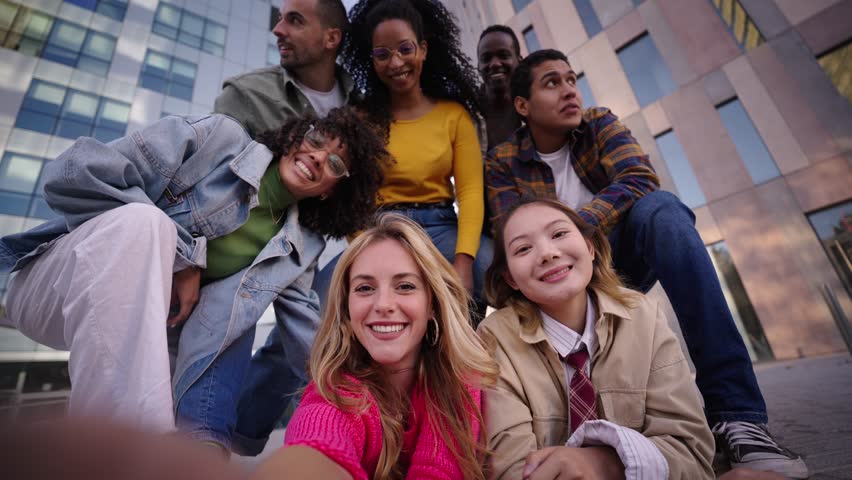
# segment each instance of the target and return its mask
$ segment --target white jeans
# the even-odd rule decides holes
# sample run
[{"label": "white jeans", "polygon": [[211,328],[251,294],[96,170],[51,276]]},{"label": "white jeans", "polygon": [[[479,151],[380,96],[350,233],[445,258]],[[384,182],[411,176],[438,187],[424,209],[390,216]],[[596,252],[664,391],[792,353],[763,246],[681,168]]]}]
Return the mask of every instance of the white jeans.
[{"label": "white jeans", "polygon": [[100,416],[151,431],[171,431],[175,428],[166,329],[177,237],[175,226],[171,219],[157,207],[135,203],[116,208],[88,221],[58,241],[47,251],[23,268],[10,282],[7,300],[8,316],[15,327],[35,341],[57,349],[70,350],[69,366],[72,388],[69,411],[74,415]]}]

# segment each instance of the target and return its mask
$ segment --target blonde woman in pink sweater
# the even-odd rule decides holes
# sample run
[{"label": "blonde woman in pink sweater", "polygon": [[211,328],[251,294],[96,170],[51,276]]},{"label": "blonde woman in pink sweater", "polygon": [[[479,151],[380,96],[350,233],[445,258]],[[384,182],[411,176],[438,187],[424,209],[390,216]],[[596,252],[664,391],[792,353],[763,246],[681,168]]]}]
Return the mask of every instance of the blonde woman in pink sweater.
[{"label": "blonde woman in pink sweater", "polygon": [[483,466],[485,446],[482,424],[480,386],[493,383],[497,373],[496,365],[471,327],[468,315],[467,295],[454,270],[417,224],[400,215],[384,214],[376,225],[359,236],[342,256],[334,272],[325,313],[311,352],[310,368],[313,378],[287,428],[284,447],[258,471],[258,478],[313,478],[392,479],[484,479]]}]

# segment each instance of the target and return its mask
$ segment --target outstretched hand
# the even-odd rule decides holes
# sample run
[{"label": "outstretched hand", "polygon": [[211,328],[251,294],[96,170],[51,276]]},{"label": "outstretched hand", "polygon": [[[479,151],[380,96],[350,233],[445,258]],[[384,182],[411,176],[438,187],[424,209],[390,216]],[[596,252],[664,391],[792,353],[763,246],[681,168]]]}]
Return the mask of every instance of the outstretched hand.
[{"label": "outstretched hand", "polygon": [[173,277],[170,307],[167,322],[168,327],[174,327],[179,325],[186,321],[199,300],[200,285],[201,277],[201,270],[196,267],[191,267],[175,273]]},{"label": "outstretched hand", "polygon": [[523,480],[551,480],[555,479],[578,480],[599,480],[624,479],[624,466],[615,451],[609,447],[583,447],[579,448],[562,446],[544,448],[531,453],[527,457],[523,473]]}]

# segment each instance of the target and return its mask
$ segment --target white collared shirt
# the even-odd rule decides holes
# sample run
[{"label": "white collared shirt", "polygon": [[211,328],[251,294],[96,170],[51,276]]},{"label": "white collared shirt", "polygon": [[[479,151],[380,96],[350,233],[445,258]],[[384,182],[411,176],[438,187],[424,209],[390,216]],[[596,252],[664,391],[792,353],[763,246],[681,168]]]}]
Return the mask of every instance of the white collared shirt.
[{"label": "white collared shirt", "polygon": [[[600,445],[606,445],[615,449],[625,468],[625,480],[651,480],[669,477],[668,463],[654,443],[637,431],[605,420],[589,420],[582,423],[566,442],[566,446],[573,447]],[[595,329],[598,313],[592,298],[587,293],[587,305],[584,332],[580,334],[541,311],[542,325],[549,342],[559,355],[565,371],[567,388],[569,389],[575,369],[564,359],[569,355],[585,348],[590,355],[584,367],[586,373],[591,379],[591,361],[598,347]]]}]

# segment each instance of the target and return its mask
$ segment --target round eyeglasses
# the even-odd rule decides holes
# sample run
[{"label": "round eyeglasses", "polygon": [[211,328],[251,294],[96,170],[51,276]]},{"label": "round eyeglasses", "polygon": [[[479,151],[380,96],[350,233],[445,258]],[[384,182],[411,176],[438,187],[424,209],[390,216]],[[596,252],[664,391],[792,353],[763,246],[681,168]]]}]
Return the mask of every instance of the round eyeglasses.
[{"label": "round eyeglasses", "polygon": [[308,146],[314,150],[324,150],[327,154],[327,163],[330,173],[335,177],[348,177],[350,174],[344,160],[338,155],[329,151],[328,145],[329,141],[321,132],[311,125],[303,137]]}]

